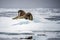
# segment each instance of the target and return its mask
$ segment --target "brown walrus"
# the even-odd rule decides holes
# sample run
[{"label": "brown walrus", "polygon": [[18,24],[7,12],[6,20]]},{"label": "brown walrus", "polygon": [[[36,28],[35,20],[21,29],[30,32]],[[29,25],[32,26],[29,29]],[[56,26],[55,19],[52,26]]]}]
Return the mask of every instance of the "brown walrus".
[{"label": "brown walrus", "polygon": [[33,20],[33,17],[31,13],[30,12],[26,13],[24,12],[26,11],[20,10],[18,12],[18,16],[17,16],[14,18],[12,19],[24,19],[22,18],[26,19]]}]

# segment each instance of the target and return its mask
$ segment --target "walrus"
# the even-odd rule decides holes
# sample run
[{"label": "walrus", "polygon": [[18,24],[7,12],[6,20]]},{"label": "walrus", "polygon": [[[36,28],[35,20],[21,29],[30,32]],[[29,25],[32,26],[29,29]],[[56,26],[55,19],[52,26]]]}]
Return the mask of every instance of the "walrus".
[{"label": "walrus", "polygon": [[33,17],[31,13],[29,12],[25,15],[25,19],[32,20],[33,20]]},{"label": "walrus", "polygon": [[21,10],[19,10],[18,13],[18,15],[12,19],[23,19],[24,18],[26,14],[25,11]]},{"label": "walrus", "polygon": [[33,20],[33,17],[31,13],[30,12],[26,13],[24,12],[26,11],[20,10],[18,12],[18,16],[17,16],[12,19],[21,19],[25,18],[23,19]]}]

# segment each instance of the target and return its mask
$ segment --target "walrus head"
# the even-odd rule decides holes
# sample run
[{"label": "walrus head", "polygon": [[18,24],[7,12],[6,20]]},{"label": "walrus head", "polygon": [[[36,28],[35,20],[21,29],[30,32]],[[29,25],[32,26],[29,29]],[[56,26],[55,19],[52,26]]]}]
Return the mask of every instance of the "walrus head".
[{"label": "walrus head", "polygon": [[25,11],[21,10],[18,11],[18,16],[22,16],[26,14]]}]

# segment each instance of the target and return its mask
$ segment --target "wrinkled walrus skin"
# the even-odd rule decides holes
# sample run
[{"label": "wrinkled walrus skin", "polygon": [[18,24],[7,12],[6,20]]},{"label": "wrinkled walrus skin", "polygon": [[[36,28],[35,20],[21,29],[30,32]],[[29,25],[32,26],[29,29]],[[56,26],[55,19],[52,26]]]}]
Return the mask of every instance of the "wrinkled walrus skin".
[{"label": "wrinkled walrus skin", "polygon": [[18,12],[18,16],[17,16],[12,19],[24,19],[33,20],[33,17],[31,13],[30,12],[26,13],[24,12],[26,11],[20,10]]}]

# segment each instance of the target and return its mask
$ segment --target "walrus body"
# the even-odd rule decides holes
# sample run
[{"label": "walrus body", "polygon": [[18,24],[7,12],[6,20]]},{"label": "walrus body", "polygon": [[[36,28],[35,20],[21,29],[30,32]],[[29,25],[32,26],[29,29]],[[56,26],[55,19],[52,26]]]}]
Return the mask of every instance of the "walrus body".
[{"label": "walrus body", "polygon": [[33,20],[33,17],[31,13],[30,12],[26,13],[22,10],[19,10],[18,12],[18,16],[17,16],[12,19],[22,19],[25,18],[23,19]]}]

